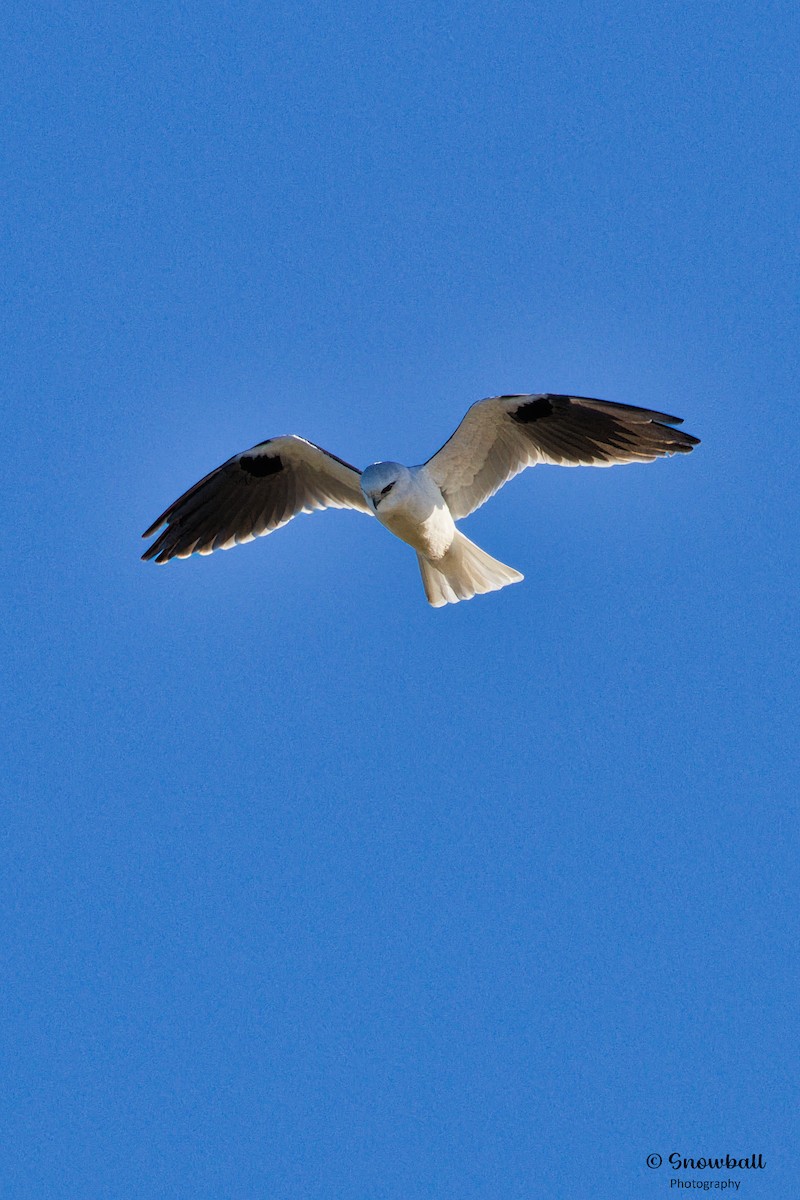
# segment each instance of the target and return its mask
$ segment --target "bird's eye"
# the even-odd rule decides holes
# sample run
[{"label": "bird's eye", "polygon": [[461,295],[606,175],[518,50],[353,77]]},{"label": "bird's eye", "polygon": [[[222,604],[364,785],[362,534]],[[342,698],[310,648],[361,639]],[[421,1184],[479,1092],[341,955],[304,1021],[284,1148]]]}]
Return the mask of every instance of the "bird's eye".
[{"label": "bird's eye", "polygon": [[391,489],[394,485],[394,481],[385,486],[381,491],[381,495],[386,495]]}]

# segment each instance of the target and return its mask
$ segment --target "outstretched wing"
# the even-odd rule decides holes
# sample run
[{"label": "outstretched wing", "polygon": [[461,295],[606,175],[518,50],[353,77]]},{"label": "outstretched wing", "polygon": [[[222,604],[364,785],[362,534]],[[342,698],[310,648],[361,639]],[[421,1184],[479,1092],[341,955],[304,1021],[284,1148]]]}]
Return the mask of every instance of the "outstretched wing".
[{"label": "outstretched wing", "polygon": [[202,479],[165,510],[142,536],[150,537],[165,523],[166,528],[141,557],[161,563],[199,553],[205,555],[243,543],[276,530],[297,515],[328,507],[351,508],[373,515],[360,489],[360,472],[337,457],[300,437],[292,435],[270,439],[234,456]]},{"label": "outstretched wing", "polygon": [[566,466],[600,466],[649,461],[669,454],[690,452],[700,440],[672,427],[683,419],[655,411],[583,397],[550,394],[501,396],[483,399],[472,406],[451,438],[425,465],[442,492],[455,520],[477,509],[509,480],[527,467],[542,463]]}]

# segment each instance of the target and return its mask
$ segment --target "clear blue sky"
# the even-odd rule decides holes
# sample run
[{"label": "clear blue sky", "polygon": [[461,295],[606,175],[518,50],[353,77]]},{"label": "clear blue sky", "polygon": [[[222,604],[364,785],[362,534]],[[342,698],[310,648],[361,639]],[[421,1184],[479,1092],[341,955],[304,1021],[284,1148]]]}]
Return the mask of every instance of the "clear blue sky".
[{"label": "clear blue sky", "polygon": [[[768,1168],[742,1183],[750,1200],[783,1200],[797,1190],[796,1065],[797,708],[798,58],[800,23],[794,3],[534,4],[145,4],[9,4],[2,65],[4,685],[2,1187],[3,1197],[372,1200],[666,1197],[670,1169],[647,1170],[646,1155],[764,1154]],[[420,463],[448,437],[471,401],[497,393],[549,389],[677,412],[704,444],[690,457],[610,471],[539,469],[522,476],[463,526],[490,553],[526,573],[524,585],[437,612],[426,606],[413,552],[359,514],[327,512],[232,552],[158,568],[140,563],[140,532],[182,490],[234,452],[269,436],[296,431],[361,466],[381,457]]]}]

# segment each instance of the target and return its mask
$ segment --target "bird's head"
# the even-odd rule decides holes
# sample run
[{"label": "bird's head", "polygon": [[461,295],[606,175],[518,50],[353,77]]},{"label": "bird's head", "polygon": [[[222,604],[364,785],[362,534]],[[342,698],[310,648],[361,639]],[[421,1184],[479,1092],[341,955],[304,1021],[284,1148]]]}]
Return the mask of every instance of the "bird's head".
[{"label": "bird's head", "polygon": [[391,496],[393,500],[401,499],[407,489],[411,476],[407,467],[393,462],[378,462],[366,468],[361,475],[361,490],[376,512]]}]

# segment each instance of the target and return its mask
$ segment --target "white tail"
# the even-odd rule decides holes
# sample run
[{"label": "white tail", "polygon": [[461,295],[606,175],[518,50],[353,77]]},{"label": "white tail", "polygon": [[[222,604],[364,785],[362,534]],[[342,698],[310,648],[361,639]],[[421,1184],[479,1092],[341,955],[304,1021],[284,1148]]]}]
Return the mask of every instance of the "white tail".
[{"label": "white tail", "polygon": [[476,595],[498,590],[510,584],[520,581],[525,577],[514,569],[491,557],[457,530],[451,546],[442,558],[431,560],[418,553],[418,560],[427,599],[432,606],[437,607],[471,598]]}]

